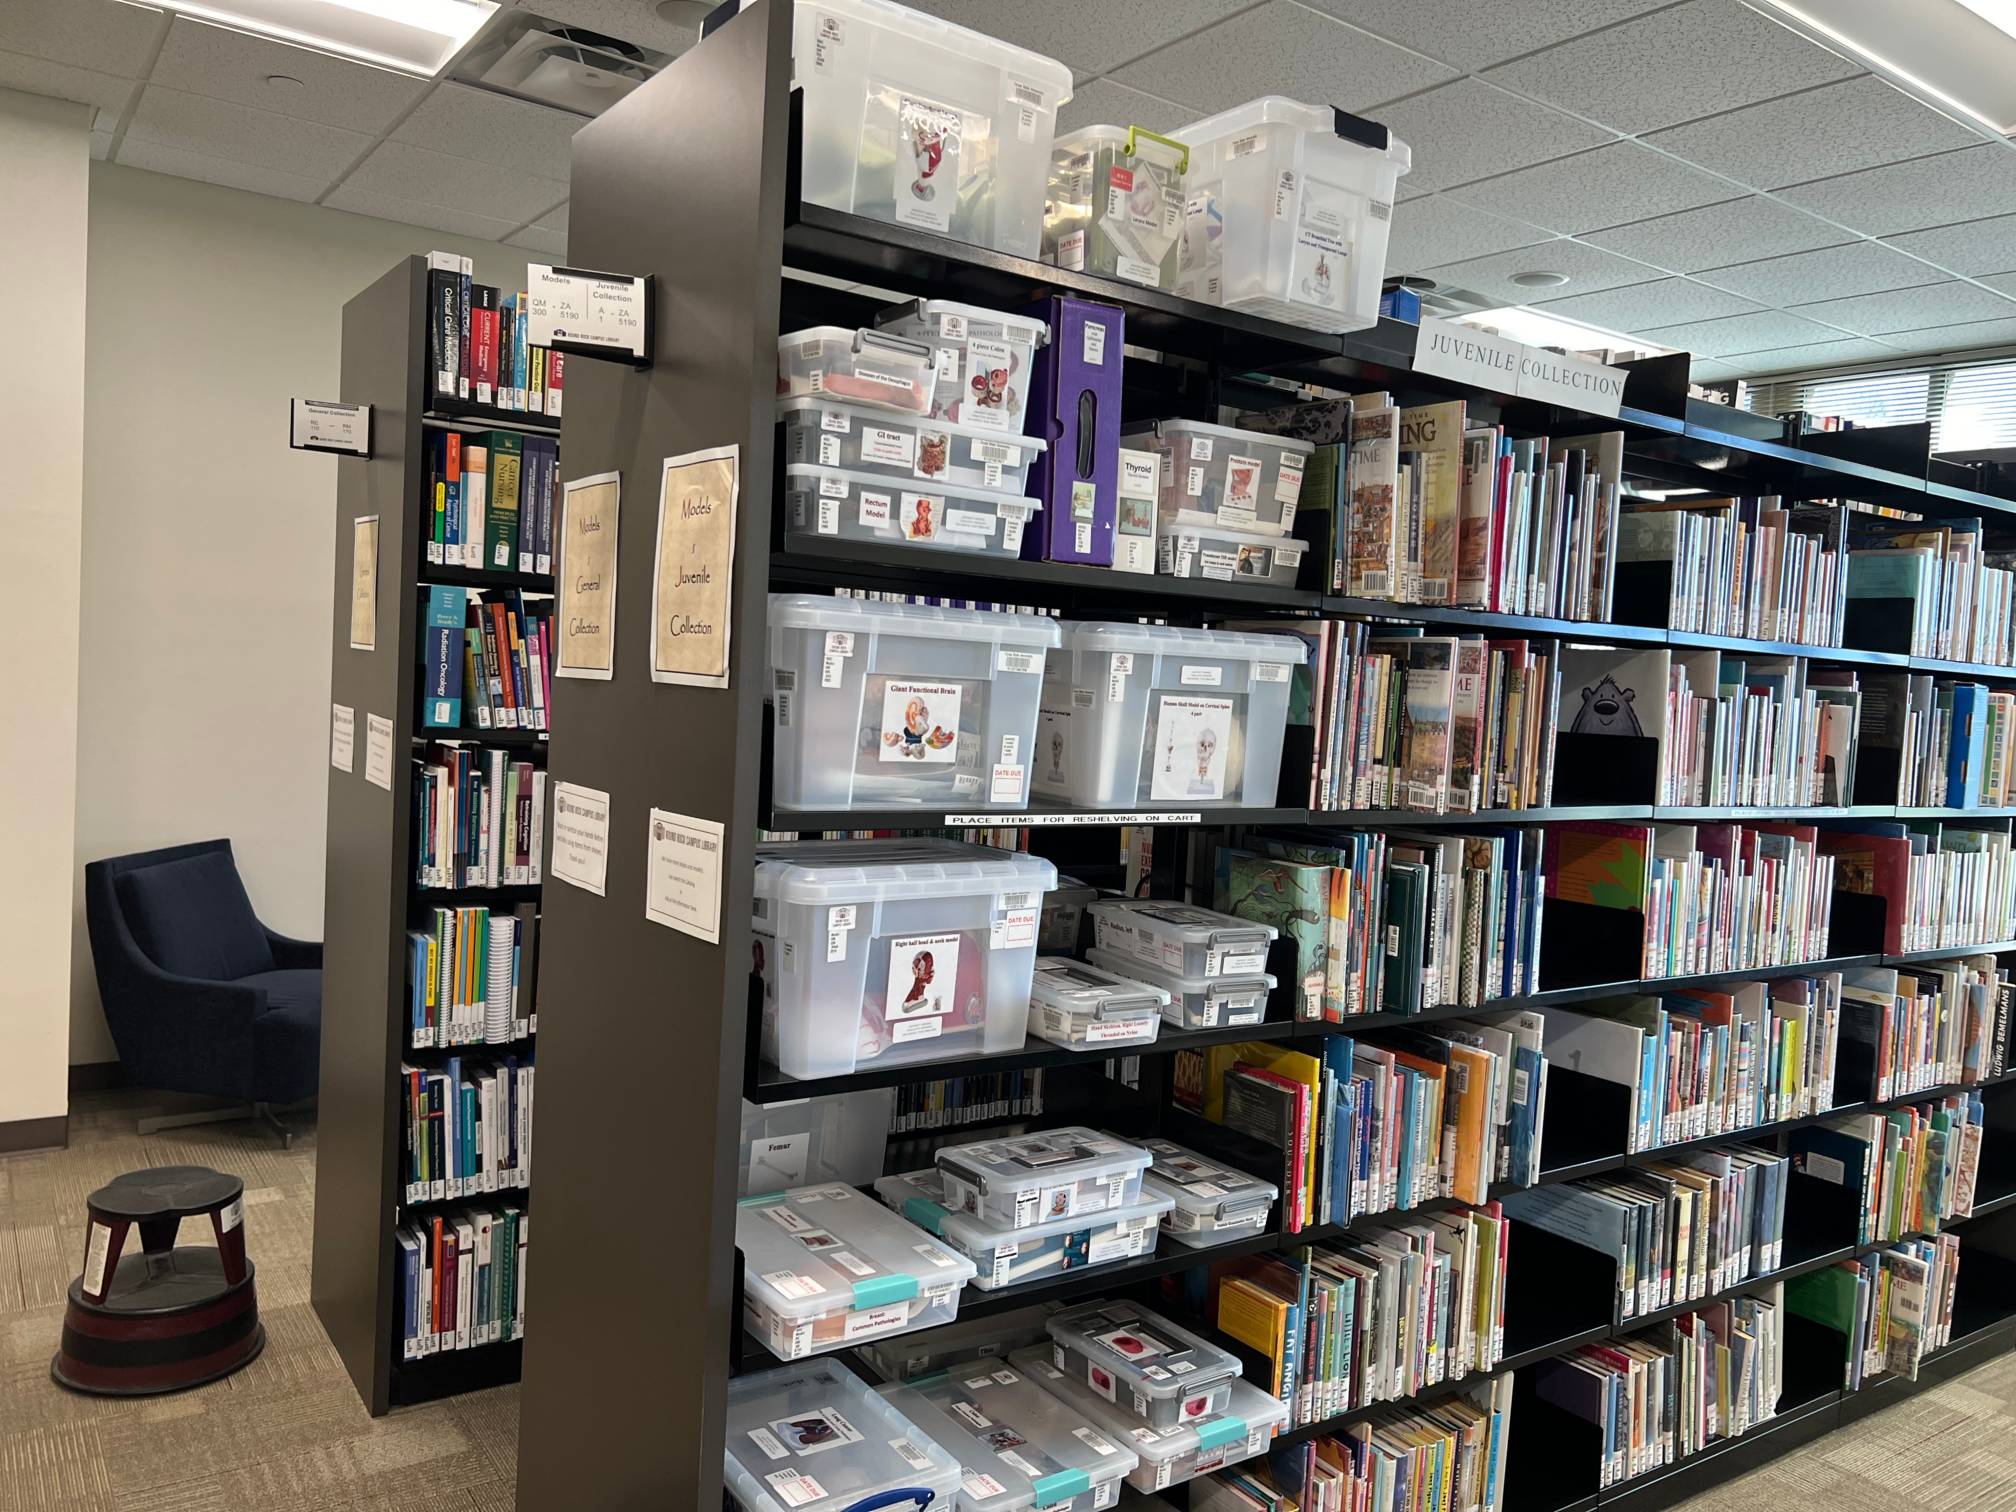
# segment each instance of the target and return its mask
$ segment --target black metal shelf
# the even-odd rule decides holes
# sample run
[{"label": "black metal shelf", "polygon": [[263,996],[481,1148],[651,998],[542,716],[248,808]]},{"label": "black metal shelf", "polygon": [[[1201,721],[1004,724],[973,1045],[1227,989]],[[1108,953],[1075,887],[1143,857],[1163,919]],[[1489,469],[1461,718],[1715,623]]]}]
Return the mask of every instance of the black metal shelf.
[{"label": "black metal shelf", "polygon": [[419,570],[420,583],[480,589],[503,590],[516,589],[550,595],[554,592],[554,577],[550,574],[527,573],[488,568],[477,568],[439,563],[423,563]]},{"label": "black metal shelf", "polygon": [[542,748],[547,744],[550,732],[519,729],[496,729],[472,726],[462,726],[439,728],[416,725],[411,738],[415,744],[436,741],[458,741],[509,747]]},{"label": "black metal shelf", "polygon": [[1945,946],[1885,955],[1882,960],[1885,965],[1905,965],[1971,955],[2004,953],[2016,950],[2016,940],[2006,940],[1992,943]]},{"label": "black metal shelf", "polygon": [[772,809],[758,820],[763,828],[777,832],[815,833],[871,830],[906,830],[1006,826],[1072,827],[1122,824],[1281,825],[1299,825],[1307,821],[1307,811],[1299,808],[1247,808],[1223,805],[1203,805],[1196,808],[1083,810],[1037,802],[1029,808],[993,810],[977,804],[951,810],[914,807],[850,810]]},{"label": "black metal shelf", "polygon": [[1420,605],[1328,594],[1321,597],[1321,608],[1326,615],[1350,615],[1443,625],[1457,629],[1598,641],[1664,643],[1668,634],[1665,629],[1493,612],[1449,606]]},{"label": "black metal shelf", "polygon": [[519,903],[539,901],[543,884],[524,884],[493,887],[430,887],[416,885],[410,888],[411,896],[417,900],[436,905],[469,907],[484,906],[511,906]]},{"label": "black metal shelf", "polygon": [[[1975,678],[2016,678],[2016,667],[1927,657],[1913,656],[1907,659],[1909,668],[1914,671],[1949,674]],[[2004,507],[2016,509],[2016,503]]]},{"label": "black metal shelf", "polygon": [[560,425],[545,415],[465,401],[452,402],[440,401],[422,414],[422,423],[425,428],[476,431],[492,429],[507,429],[538,436],[557,437],[560,433]]}]

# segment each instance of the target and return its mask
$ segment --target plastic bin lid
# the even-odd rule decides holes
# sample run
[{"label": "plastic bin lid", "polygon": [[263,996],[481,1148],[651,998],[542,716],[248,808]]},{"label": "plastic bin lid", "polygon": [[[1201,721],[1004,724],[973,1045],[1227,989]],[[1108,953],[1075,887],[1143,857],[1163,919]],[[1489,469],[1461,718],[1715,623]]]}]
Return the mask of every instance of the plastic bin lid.
[{"label": "plastic bin lid", "polygon": [[1130,135],[1134,136],[1137,156],[1153,156],[1159,158],[1178,158],[1187,161],[1187,149],[1169,147],[1168,133],[1157,134],[1137,125],[1090,124],[1056,136],[1053,145],[1055,150],[1067,153],[1082,152],[1094,146],[1113,146],[1124,151]]},{"label": "plastic bin lid", "polygon": [[933,1158],[940,1169],[964,1180],[989,1197],[1011,1194],[1145,1169],[1151,1158],[1146,1150],[1083,1126],[1070,1126],[1053,1130],[1013,1135],[939,1149]]},{"label": "plastic bin lid", "polygon": [[971,1259],[929,1241],[929,1235],[849,1186],[828,1184],[741,1199],[736,1216],[736,1243],[745,1258],[744,1288],[770,1311],[795,1319],[904,1302],[951,1285],[955,1290],[978,1273]]},{"label": "plastic bin lid", "polygon": [[983,501],[996,507],[1020,505],[1027,514],[1040,511],[1044,506],[1039,499],[1002,490],[991,490],[978,485],[946,482],[942,480],[909,479],[848,469],[823,467],[815,464],[791,464],[785,468],[788,486],[798,488],[813,488],[823,478],[839,478],[851,486],[919,494],[951,500]]},{"label": "plastic bin lid", "polygon": [[[1063,63],[888,0],[800,0],[806,10],[824,12],[896,32],[914,39],[959,52],[963,58],[986,63],[1012,73],[1026,74],[1054,84],[1059,94],[1052,104],[1060,106],[1071,99],[1072,78],[1070,69]],[[755,0],[742,0],[743,10]],[[915,87],[929,87],[922,78]]]},{"label": "plastic bin lid", "polygon": [[1158,515],[1156,533],[1158,537],[1169,537],[1181,540],[1210,541],[1276,551],[1287,550],[1306,551],[1309,543],[1295,536],[1238,531],[1213,522],[1216,517],[1207,513],[1179,510],[1172,515],[1166,511]]},{"label": "plastic bin lid", "polygon": [[812,342],[840,342],[857,351],[866,346],[872,346],[882,353],[924,366],[931,362],[930,348],[898,334],[867,327],[817,326],[781,334],[778,341],[780,353],[797,344]]},{"label": "plastic bin lid", "polygon": [[[1263,96],[1168,133],[1193,147],[1261,126],[1283,125],[1329,137],[1334,136],[1336,121],[1332,107],[1302,103],[1280,96]],[[1389,146],[1384,154],[1402,175],[1411,167],[1411,151],[1405,143],[1389,134]],[[1343,138],[1335,139],[1357,151],[1374,152],[1363,144]]]},{"label": "plastic bin lid", "polygon": [[[780,421],[785,415],[839,413],[860,424],[882,427],[904,426],[1007,446],[1026,447],[1036,455],[1048,450],[1048,443],[1043,437],[1032,435],[1014,435],[906,413],[841,403],[826,395],[804,395],[777,401],[776,411]],[[927,483],[934,480],[918,479]]]},{"label": "plastic bin lid", "polygon": [[1159,1013],[1171,1000],[1166,989],[1064,956],[1038,956],[1030,994],[1032,1006],[1039,1003],[1075,1015],[1103,1016],[1149,1008]]},{"label": "plastic bin lid", "polygon": [[747,1512],[844,1512],[881,1493],[912,1487],[930,1487],[946,1502],[959,1481],[959,1465],[952,1455],[893,1404],[831,1359],[798,1362],[731,1380],[727,1390],[726,1469],[730,1488]]},{"label": "plastic bin lid", "polygon": [[1064,643],[1073,651],[1169,654],[1196,659],[1239,660],[1300,665],[1306,663],[1309,645],[1298,637],[1259,633],[1111,622],[1067,622],[1063,627]]},{"label": "plastic bin lid", "polygon": [[1226,995],[1261,989],[1271,992],[1278,983],[1275,975],[1267,972],[1212,977],[1188,976],[1168,971],[1152,963],[1094,946],[1086,954],[1094,964],[1116,971],[1136,973],[1145,983],[1167,987],[1173,995],[1190,996],[1200,993]]},{"label": "plastic bin lid", "polygon": [[1270,942],[1280,936],[1277,926],[1169,899],[1140,899],[1119,897],[1097,900],[1088,906],[1094,913],[1117,917],[1116,921],[1131,926],[1135,919],[1147,920],[1157,933],[1178,935],[1188,943],[1215,944],[1256,936]]},{"label": "plastic bin lid", "polygon": [[948,300],[919,298],[888,307],[876,314],[877,327],[890,327],[905,322],[922,324],[935,336],[938,317],[946,315],[961,317],[972,323],[993,324],[1026,337],[1032,345],[1041,346],[1048,343],[1049,329],[1047,321],[1041,318]]},{"label": "plastic bin lid", "polygon": [[858,841],[802,841],[765,844],[756,847],[755,896],[814,906],[835,902],[984,895],[1008,891],[1047,891],[1055,879],[1054,863],[1028,854],[958,841],[921,838]]},{"label": "plastic bin lid", "polygon": [[1228,1411],[1161,1431],[1106,1400],[1083,1381],[1058,1369],[1042,1346],[1030,1346],[1009,1354],[1010,1363],[1097,1427],[1117,1435],[1148,1464],[1158,1465],[1239,1440],[1250,1441],[1256,1430],[1264,1434],[1261,1447],[1288,1418],[1287,1404],[1246,1381],[1233,1379]]},{"label": "plastic bin lid", "polygon": [[1124,1477],[1138,1465],[1139,1457],[1120,1440],[1099,1434],[1062,1400],[998,1359],[960,1366],[904,1384],[879,1388],[895,1408],[930,1432],[938,1444],[956,1456],[964,1472],[960,1506],[964,1512],[1017,1512],[1033,1506],[1048,1507]]},{"label": "plastic bin lid", "polygon": [[1201,435],[1213,438],[1223,438],[1230,443],[1270,446],[1304,454],[1312,453],[1315,448],[1313,441],[1295,437],[1248,430],[1199,421],[1179,419],[1155,420],[1123,427],[1122,438],[1145,435]]},{"label": "plastic bin lid", "polygon": [[1194,1151],[1163,1139],[1149,1139],[1142,1141],[1155,1158],[1143,1180],[1172,1195],[1187,1212],[1218,1213],[1272,1201],[1279,1197],[1278,1184],[1211,1160]]},{"label": "plastic bin lid", "polygon": [[965,640],[988,639],[997,643],[1055,648],[1061,641],[1059,622],[1049,617],[928,605],[897,604],[820,595],[770,595],[767,620],[771,628],[878,633]]},{"label": "plastic bin lid", "polygon": [[1052,1341],[1110,1372],[1144,1398],[1163,1400],[1189,1395],[1197,1389],[1241,1374],[1241,1362],[1236,1356],[1147,1309],[1123,1300],[1086,1303],[1051,1316],[1047,1325]]},{"label": "plastic bin lid", "polygon": [[1007,1244],[1032,1243],[1052,1235],[1107,1228],[1133,1220],[1166,1215],[1177,1205],[1173,1196],[1164,1192],[1145,1194],[1133,1204],[1048,1220],[1019,1228],[996,1225],[947,1205],[942,1173],[935,1168],[876,1179],[874,1186],[880,1201],[926,1232],[945,1239],[968,1253],[990,1251]]}]

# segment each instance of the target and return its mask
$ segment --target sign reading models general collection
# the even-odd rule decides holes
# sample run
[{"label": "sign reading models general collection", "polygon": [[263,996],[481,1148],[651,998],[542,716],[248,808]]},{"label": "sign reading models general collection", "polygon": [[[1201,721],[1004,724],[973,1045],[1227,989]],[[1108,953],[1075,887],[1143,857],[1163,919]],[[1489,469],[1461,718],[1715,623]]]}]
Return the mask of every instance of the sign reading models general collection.
[{"label": "sign reading models general collection", "polygon": [[1414,370],[1517,397],[1550,403],[1605,417],[1615,417],[1620,411],[1627,375],[1624,369],[1519,343],[1469,326],[1424,316],[1420,322]]}]

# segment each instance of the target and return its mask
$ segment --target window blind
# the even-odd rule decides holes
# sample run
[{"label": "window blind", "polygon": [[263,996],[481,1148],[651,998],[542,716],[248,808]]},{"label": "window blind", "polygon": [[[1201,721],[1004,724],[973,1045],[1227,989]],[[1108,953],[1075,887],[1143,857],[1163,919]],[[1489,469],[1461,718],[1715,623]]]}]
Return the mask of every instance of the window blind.
[{"label": "window blind", "polygon": [[2016,445],[2016,360],[2005,357],[1969,363],[1954,362],[1884,371],[1820,376],[1789,376],[1746,385],[1741,402],[1750,411],[1774,415],[1802,409],[1818,416],[1836,415],[1864,426],[1931,422],[1934,453]]}]

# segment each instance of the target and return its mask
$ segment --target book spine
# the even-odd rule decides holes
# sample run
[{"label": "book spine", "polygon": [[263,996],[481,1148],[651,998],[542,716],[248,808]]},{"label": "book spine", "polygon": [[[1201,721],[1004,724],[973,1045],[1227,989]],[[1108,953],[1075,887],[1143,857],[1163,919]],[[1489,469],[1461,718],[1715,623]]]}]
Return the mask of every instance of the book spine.
[{"label": "book spine", "polygon": [[457,279],[457,313],[459,337],[457,382],[458,388],[457,397],[464,402],[471,398],[471,336],[473,260],[465,257],[458,260],[461,264]]}]

